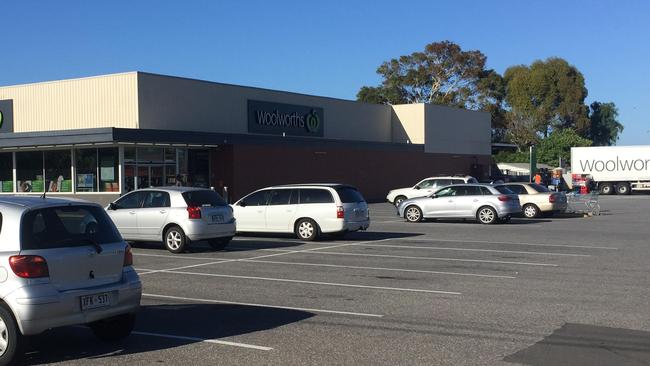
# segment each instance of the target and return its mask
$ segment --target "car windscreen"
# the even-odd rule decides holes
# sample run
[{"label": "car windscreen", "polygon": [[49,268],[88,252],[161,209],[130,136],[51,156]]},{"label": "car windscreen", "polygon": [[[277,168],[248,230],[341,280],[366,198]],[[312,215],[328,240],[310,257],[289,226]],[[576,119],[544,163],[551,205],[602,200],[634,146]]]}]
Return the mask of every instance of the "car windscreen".
[{"label": "car windscreen", "polygon": [[536,191],[541,193],[550,192],[550,190],[546,187],[542,185],[536,184],[530,184],[530,188],[531,187]]},{"label": "car windscreen", "polygon": [[352,203],[365,202],[365,200],[361,193],[356,189],[352,187],[340,187],[335,189],[339,196],[342,203]]},{"label": "car windscreen", "polygon": [[45,249],[82,246],[120,242],[122,238],[110,219],[102,208],[89,205],[71,205],[67,206],[51,207],[32,210],[24,214],[21,221],[21,249]]},{"label": "car windscreen", "polygon": [[495,186],[494,188],[499,192],[502,194],[516,194],[506,186]]},{"label": "car windscreen", "polygon": [[193,191],[189,191],[182,193],[186,203],[189,206],[227,206],[227,204],[218,193],[212,190],[195,190]]}]

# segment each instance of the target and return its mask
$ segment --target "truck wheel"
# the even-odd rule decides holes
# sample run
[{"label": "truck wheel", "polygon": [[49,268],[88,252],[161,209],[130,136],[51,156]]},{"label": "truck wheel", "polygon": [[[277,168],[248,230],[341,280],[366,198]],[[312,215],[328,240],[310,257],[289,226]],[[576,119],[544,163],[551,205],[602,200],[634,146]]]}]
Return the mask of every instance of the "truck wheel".
[{"label": "truck wheel", "polygon": [[628,195],[632,192],[628,183],[618,183],[616,187],[616,193],[619,195]]},{"label": "truck wheel", "polygon": [[610,183],[602,183],[599,187],[599,193],[605,195],[609,195],[613,194],[614,190],[614,188],[612,184]]},{"label": "truck wheel", "polygon": [[394,203],[395,206],[399,206],[400,203],[406,199],[406,197],[401,195],[395,198]]}]

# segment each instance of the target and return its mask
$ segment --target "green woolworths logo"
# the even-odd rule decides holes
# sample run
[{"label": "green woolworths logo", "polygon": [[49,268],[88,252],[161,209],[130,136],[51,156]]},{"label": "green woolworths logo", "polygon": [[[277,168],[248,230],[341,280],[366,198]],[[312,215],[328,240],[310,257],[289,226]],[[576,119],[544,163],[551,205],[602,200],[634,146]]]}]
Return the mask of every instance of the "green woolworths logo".
[{"label": "green woolworths logo", "polygon": [[308,131],[313,133],[318,131],[320,125],[320,121],[318,116],[314,110],[312,110],[306,117],[306,126]]}]

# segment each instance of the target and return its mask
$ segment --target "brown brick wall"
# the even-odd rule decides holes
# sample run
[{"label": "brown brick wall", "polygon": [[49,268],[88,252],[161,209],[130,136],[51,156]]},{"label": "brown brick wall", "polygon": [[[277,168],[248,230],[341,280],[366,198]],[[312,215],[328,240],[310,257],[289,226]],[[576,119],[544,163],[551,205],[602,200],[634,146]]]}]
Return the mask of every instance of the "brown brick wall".
[{"label": "brown brick wall", "polygon": [[[216,188],[220,179],[229,189],[231,202],[257,189],[271,185],[297,183],[346,183],[356,186],[370,202],[384,201],[389,189],[411,186],[421,179],[429,176],[455,174],[471,174],[479,178],[487,175],[490,156],[476,156],[424,153],[422,146],[411,146],[407,148],[387,145],[375,146],[361,145],[357,147],[348,145],[326,146],[265,144],[261,145],[230,145],[222,146],[213,152],[212,167],[213,182]],[[478,164],[479,172],[471,167]]]}]

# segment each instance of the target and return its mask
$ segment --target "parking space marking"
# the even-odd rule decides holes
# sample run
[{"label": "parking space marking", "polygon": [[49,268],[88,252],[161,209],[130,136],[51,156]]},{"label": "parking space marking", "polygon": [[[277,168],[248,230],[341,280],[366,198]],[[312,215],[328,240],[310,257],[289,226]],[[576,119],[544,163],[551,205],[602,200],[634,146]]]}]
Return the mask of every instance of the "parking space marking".
[{"label": "parking space marking", "polygon": [[273,348],[269,347],[255,345],[236,342],[225,341],[213,339],[208,339],[193,337],[164,334],[146,332],[138,331],[132,331],[132,334],[155,337],[172,339],[192,341],[195,342],[200,342],[218,344],[258,350],[267,351],[273,350]]},{"label": "parking space marking", "polygon": [[310,266],[319,267],[342,268],[351,269],[374,270],[385,271],[406,272],[447,275],[461,276],[482,277],[489,278],[512,279],[517,279],[513,276],[495,275],[465,273],[438,271],[422,270],[404,269],[394,268],[378,267],[356,266],[314,263],[294,262],[273,261],[259,260],[242,260],[242,262],[262,263],[287,265]]},{"label": "parking space marking", "polygon": [[238,302],[223,300],[193,298],[155,294],[143,293],[142,296],[152,298],[176,300],[184,301],[197,302],[234,305],[248,306],[268,308],[304,311],[318,313],[342,315],[358,316],[376,318],[381,318],[385,315],[376,314],[355,312],[309,308],[295,307],[275,305],[242,302]]},{"label": "parking space marking", "polygon": [[[204,263],[197,264],[165,269],[161,270],[150,270],[147,272],[142,272],[141,275],[164,272],[173,271],[190,268],[213,265],[214,264],[225,263],[242,261],[244,259],[258,259],[272,257],[297,253],[309,252],[319,250],[336,248],[345,246],[349,246],[355,244],[361,244],[371,242],[379,242],[391,239],[381,239],[383,240],[354,243],[348,243],[333,245],[327,247],[323,247],[313,248],[301,250],[284,250],[280,253],[257,256],[250,258],[226,259]],[[260,250],[273,250],[271,249],[257,249]],[[167,257],[176,258],[173,256],[164,256]]]},{"label": "parking space marking", "polygon": [[397,245],[375,244],[369,244],[353,244],[369,247],[378,247],[397,248],[414,249],[437,250],[462,251],[488,252],[493,253],[529,254],[536,255],[559,256],[584,257],[589,257],[592,255],[584,254],[556,253],[544,252],[515,251],[505,250],[484,249],[464,248],[438,247],[425,247],[419,246]]},{"label": "parking space marking", "polygon": [[433,239],[415,238],[396,238],[393,240],[410,241],[439,242],[449,242],[466,243],[470,243],[508,245],[538,246],[547,247],[575,248],[590,249],[616,250],[620,249],[615,247],[592,246],[572,245],[552,244],[536,243],[512,242],[490,241],[473,240],[453,239],[441,239],[437,238]]},{"label": "parking space marking", "polygon": [[265,281],[309,284],[340,287],[360,288],[382,290],[409,292],[426,293],[452,295],[461,295],[460,292],[437,290],[432,290],[408,288],[403,288],[379,286],[362,285],[314,281],[300,280],[277,278],[233,275],[206,273],[178,271],[160,271],[166,273],[200,276],[226,278],[243,279]]},{"label": "parking space marking", "polygon": [[[440,261],[474,262],[479,263],[507,264],[518,265],[536,266],[559,267],[558,264],[531,262],[522,262],[506,261],[488,260],[470,259],[435,257],[419,257],[407,256],[385,255],[377,254],[355,253],[333,252],[326,252],[320,251],[315,254],[335,255],[350,256],[381,257],[385,258],[406,259],[433,260]],[[285,252],[285,250],[279,249],[260,249],[266,251],[281,251]],[[254,257],[249,259],[255,259]]]}]

